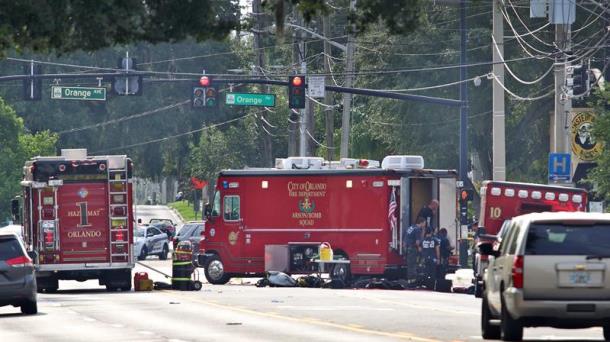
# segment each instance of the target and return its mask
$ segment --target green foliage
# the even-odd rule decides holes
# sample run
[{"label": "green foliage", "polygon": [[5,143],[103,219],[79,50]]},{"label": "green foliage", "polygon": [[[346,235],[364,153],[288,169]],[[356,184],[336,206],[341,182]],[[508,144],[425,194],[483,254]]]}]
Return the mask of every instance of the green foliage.
[{"label": "green foliage", "polygon": [[55,146],[57,139],[57,135],[48,131],[44,131],[34,134],[25,132],[22,119],[18,117],[13,109],[0,97],[0,159],[2,162],[2,167],[0,167],[0,220],[10,216],[10,200],[20,193],[20,183],[23,165],[26,160],[37,155],[46,155],[54,153]]},{"label": "green foliage", "polygon": [[167,203],[169,207],[176,209],[184,221],[188,221],[201,220],[202,213],[200,211],[195,213],[193,205],[194,204],[190,202],[185,200],[171,203]]},{"label": "green foliage", "polygon": [[1,0],[0,9],[0,53],[10,49],[42,51],[53,50],[60,53],[81,50],[92,51],[111,46],[142,41],[154,43],[165,42],[176,42],[191,37],[199,41],[212,38],[217,39],[224,37],[232,30],[239,27],[237,12],[239,3],[235,0],[225,1],[204,0],[192,1],[173,1],[153,0],[149,1],[127,0],[71,1],[70,0],[46,1],[19,1]]}]

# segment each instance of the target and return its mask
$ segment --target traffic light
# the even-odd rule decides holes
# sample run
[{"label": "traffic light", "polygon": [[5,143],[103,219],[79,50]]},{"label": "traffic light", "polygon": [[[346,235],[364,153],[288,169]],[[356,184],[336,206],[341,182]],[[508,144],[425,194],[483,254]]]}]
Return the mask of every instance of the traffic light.
[{"label": "traffic light", "polygon": [[192,99],[191,103],[193,108],[200,108],[205,107],[205,94],[206,88],[197,86],[192,87]]},{"label": "traffic light", "polygon": [[573,95],[577,97],[581,97],[585,95],[589,90],[589,71],[586,65],[583,65],[574,67],[573,82]]},{"label": "traffic light", "polygon": [[472,201],[474,198],[474,191],[471,189],[462,189],[460,195],[460,202],[465,203]]},{"label": "traffic light", "polygon": [[[113,78],[112,85],[112,89],[116,95],[142,95],[143,83],[142,76],[117,76]],[[133,58],[128,58],[119,58],[118,63],[118,67],[121,71],[126,72],[131,72],[136,70],[137,61]]]},{"label": "traffic light", "polygon": [[289,76],[288,88],[289,92],[289,108],[298,109],[305,108],[305,77],[300,75],[294,76]]},{"label": "traffic light", "polygon": [[218,91],[217,86],[213,85],[212,78],[207,76],[202,76],[199,80],[197,85],[193,86],[192,91],[192,108],[218,107]]},{"label": "traffic light", "polygon": [[205,89],[205,106],[208,107],[217,107],[218,103],[217,98],[218,93],[217,89],[213,86],[211,86]]}]

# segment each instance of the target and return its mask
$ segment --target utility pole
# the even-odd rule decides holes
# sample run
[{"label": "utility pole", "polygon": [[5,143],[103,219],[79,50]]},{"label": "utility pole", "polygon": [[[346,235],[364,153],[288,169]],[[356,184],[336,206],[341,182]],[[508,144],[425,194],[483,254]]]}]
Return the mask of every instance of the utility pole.
[{"label": "utility pole", "polygon": [[493,0],[493,37],[496,47],[492,47],[493,53],[493,72],[496,77],[493,83],[492,133],[493,145],[492,152],[493,156],[492,169],[492,179],[496,181],[502,181],[506,180],[506,161],[505,138],[505,102],[504,91],[501,84],[504,84],[504,65],[502,60],[504,55],[504,33],[503,16],[501,10],[501,0]]},{"label": "utility pole", "polygon": [[568,96],[564,90],[566,82],[566,70],[568,59],[566,54],[571,48],[571,24],[555,24],[555,42],[560,52],[555,59],[555,99],[554,122],[554,142],[551,150],[556,153],[569,153],[568,138],[568,116],[572,108],[572,99]]},{"label": "utility pole", "polygon": [[[293,109],[289,109],[289,115],[290,121],[289,126],[288,149],[288,156],[297,156],[298,154],[297,135],[299,128],[300,119],[299,110]],[[298,40],[299,42],[299,33],[295,30],[293,32],[293,65],[300,65],[300,54]],[[297,16],[297,22],[298,20],[298,13]]]},{"label": "utility pole", "polygon": [[[325,92],[324,103],[325,104],[324,111],[326,113],[325,117],[326,137],[325,141],[328,148],[327,151],[327,160],[331,162],[334,158],[334,109],[330,107],[332,104],[332,96],[327,92]],[[325,84],[330,84],[331,80],[330,73],[331,73],[330,62],[330,57],[332,54],[332,50],[330,42],[326,39],[324,42],[324,68],[326,76]],[[322,17],[323,25],[323,36],[329,39],[331,34],[330,29],[330,22],[329,17],[327,14]]]},{"label": "utility pole", "polygon": [[[351,110],[352,94],[344,92],[343,99],[342,130],[340,152],[340,157],[345,158],[349,157],[349,145],[350,131]],[[354,70],[354,36],[355,26],[351,25],[348,29],[347,36],[346,67],[345,87],[351,88],[353,84]],[[355,10],[356,0],[350,0],[350,14]]]},{"label": "utility pole", "polygon": [[468,89],[466,81],[466,62],[467,37],[466,14],[466,0],[461,0],[459,5],[460,19],[461,46],[460,53],[460,95],[461,106],[460,107],[460,135],[459,172],[460,180],[464,182],[467,180],[467,167],[468,145],[467,135],[468,117]]},{"label": "utility pole", "polygon": [[[305,110],[300,110],[299,133],[299,156],[303,157],[308,155],[308,151],[307,147],[308,141],[307,137],[308,117],[307,113],[309,112],[311,105],[310,100],[306,98],[305,103]],[[300,70],[301,74],[305,76],[305,81],[307,78],[307,64],[305,60],[305,53],[304,32],[300,30],[299,35],[298,52],[298,59],[300,66]],[[301,16],[299,14],[298,19],[298,24],[299,26],[303,25],[303,21]]]},{"label": "utility pole", "polygon": [[[252,9],[255,20],[254,41],[254,46],[256,54],[256,60],[255,75],[263,75],[263,70],[265,63],[264,53],[262,40],[263,20],[264,16],[262,11],[261,0],[252,0]],[[269,167],[273,166],[273,158],[271,137],[266,131],[262,134],[263,146],[263,158],[265,165]],[[263,109],[261,116],[264,122],[260,125],[264,125],[267,120],[267,112]]]}]

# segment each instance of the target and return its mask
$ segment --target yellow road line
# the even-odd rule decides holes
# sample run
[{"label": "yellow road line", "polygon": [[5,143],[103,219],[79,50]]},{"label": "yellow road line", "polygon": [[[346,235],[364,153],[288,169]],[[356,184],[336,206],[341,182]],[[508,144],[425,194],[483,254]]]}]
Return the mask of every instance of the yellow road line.
[{"label": "yellow road line", "polygon": [[353,332],[380,336],[404,339],[423,342],[440,342],[439,340],[431,339],[417,336],[407,332],[396,332],[396,333],[373,330],[360,327],[324,321],[314,318],[302,318],[286,316],[268,312],[262,312],[250,309],[214,302],[194,298],[184,295],[179,292],[175,292],[159,291],[166,295],[174,295],[189,299],[189,300],[207,305],[238,312],[283,320],[335,328]]}]

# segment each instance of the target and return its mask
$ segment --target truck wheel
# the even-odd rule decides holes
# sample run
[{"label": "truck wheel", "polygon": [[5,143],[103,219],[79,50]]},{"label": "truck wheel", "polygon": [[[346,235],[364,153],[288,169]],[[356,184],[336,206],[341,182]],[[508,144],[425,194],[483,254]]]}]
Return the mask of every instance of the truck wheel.
[{"label": "truck wheel", "polygon": [[204,268],[204,274],[208,282],[215,285],[221,285],[225,284],[230,280],[230,276],[224,271],[224,265],[219,256],[217,255],[213,255],[208,258],[208,261]]},{"label": "truck wheel", "polygon": [[20,308],[22,313],[28,315],[32,315],[37,314],[38,310],[37,309],[37,302],[28,300],[22,304]]},{"label": "truck wheel", "polygon": [[603,326],[603,332],[604,340],[609,341],[610,339],[610,324]]},{"label": "truck wheel", "polygon": [[138,260],[145,260],[147,256],[147,247],[145,246],[143,246],[139,255],[138,256]]},{"label": "truck wheel", "polygon": [[481,321],[482,339],[499,339],[501,336],[500,326],[490,324],[490,320],[492,319],[492,315],[486,298],[484,296],[482,302],[481,317]]},{"label": "truck wheel", "polygon": [[344,287],[347,287],[351,284],[349,284],[351,276],[349,264],[334,264],[331,271],[330,272],[329,277],[330,275],[331,280],[341,282],[344,284]]},{"label": "truck wheel", "polygon": [[502,293],[501,314],[501,336],[502,340],[507,341],[521,341],[523,336],[523,326],[519,320],[513,319],[507,309],[503,298],[504,296]]},{"label": "truck wheel", "polygon": [[159,259],[162,260],[167,260],[169,251],[168,245],[166,244],[164,244],[162,251],[159,255]]}]

